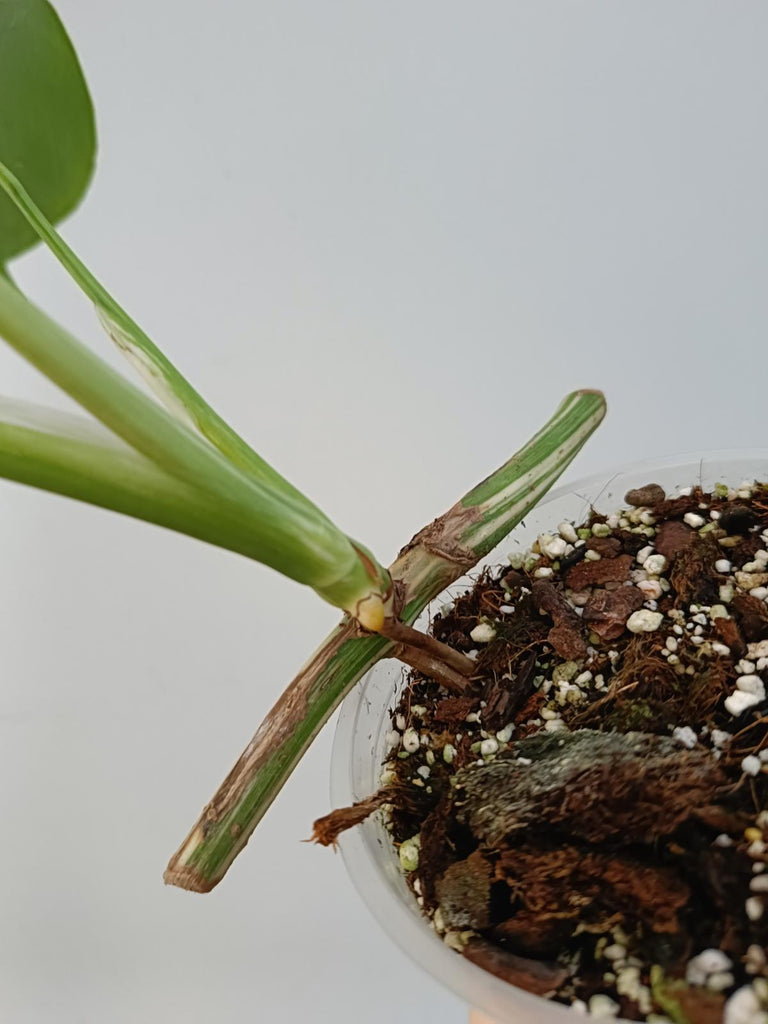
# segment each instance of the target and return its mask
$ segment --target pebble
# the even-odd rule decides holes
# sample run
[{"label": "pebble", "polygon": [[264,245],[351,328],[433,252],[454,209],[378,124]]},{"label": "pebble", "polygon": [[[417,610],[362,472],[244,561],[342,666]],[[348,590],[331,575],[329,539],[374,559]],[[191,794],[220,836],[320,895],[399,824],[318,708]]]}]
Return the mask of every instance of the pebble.
[{"label": "pebble", "polygon": [[698,529],[705,524],[705,518],[696,513],[691,512],[684,514],[683,520],[686,524],[694,529]]},{"label": "pebble", "polygon": [[665,500],[666,495],[664,490],[658,483],[650,483],[641,487],[632,489],[627,492],[624,499],[627,504],[636,508],[645,506],[654,505]]},{"label": "pebble", "polygon": [[[469,635],[473,642],[480,643],[490,643],[496,636],[496,629],[489,623],[478,623],[471,631]],[[552,570],[548,571],[551,575]],[[539,573],[541,570],[537,570]]]},{"label": "pebble", "polygon": [[626,625],[630,632],[637,634],[645,632],[652,632],[660,627],[664,617],[662,613],[645,609],[641,609],[632,613],[628,619]]}]

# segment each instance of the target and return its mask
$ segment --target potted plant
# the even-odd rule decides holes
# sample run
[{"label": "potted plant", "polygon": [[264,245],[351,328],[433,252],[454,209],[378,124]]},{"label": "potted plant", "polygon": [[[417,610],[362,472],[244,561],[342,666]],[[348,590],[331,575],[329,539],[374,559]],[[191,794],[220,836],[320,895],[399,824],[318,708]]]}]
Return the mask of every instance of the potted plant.
[{"label": "potted plant", "polygon": [[[7,401],[0,410],[0,476],[167,527],[268,565],[310,587],[345,616],[289,686],[170,861],[165,877],[168,883],[204,893],[219,883],[328,716],[371,668],[384,658],[395,658],[452,695],[464,696],[471,688],[476,665],[469,653],[414,625],[429,603],[498,547],[510,530],[531,512],[605,416],[602,394],[585,390],[570,394],[546,424],[518,453],[412,538],[389,568],[346,534],[254,451],[200,395],[70,249],[53,226],[75,207],[86,190],[94,162],[95,136],[90,100],[74,51],[52,7],[44,0],[7,0],[0,8],[0,62],[5,85],[0,97],[0,303],[0,336],[84,408],[90,419],[55,418]],[[8,262],[36,242],[43,242],[93,303],[107,335],[147,381],[160,402],[149,398],[82,345],[14,286]],[[349,859],[356,879],[380,892],[382,874],[394,879],[395,899],[380,897],[415,936],[414,957],[442,964],[437,970],[454,974],[462,994],[499,1017],[530,1011],[534,1019],[560,1018],[565,1011],[481,976],[469,965],[449,968],[444,947],[413,917],[409,894],[393,874],[391,850],[378,862]],[[357,700],[349,704],[342,725],[336,780],[348,772],[350,748],[354,773],[361,763],[378,771],[381,750],[359,752],[360,728],[349,732],[349,722],[371,708]],[[370,796],[354,777],[352,786],[337,783],[336,799],[342,803]],[[377,744],[390,705],[380,692],[372,707],[378,716],[374,733]],[[751,465],[745,473],[722,472],[727,479],[763,475]],[[580,520],[570,506],[564,518]],[[687,463],[675,473],[694,471]],[[632,483],[647,483],[645,472]]]}]

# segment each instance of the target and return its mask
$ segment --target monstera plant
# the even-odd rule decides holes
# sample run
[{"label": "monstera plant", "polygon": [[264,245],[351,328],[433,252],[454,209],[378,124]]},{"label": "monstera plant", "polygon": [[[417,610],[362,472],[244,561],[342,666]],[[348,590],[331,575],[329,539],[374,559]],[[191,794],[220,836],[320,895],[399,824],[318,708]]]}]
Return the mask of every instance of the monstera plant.
[{"label": "monstera plant", "polygon": [[[0,476],[169,528],[256,560],[314,589],[320,597],[341,609],[345,615],[291,683],[169,864],[166,881],[200,892],[217,885],[326,719],[362,674],[381,658],[394,656],[432,675],[450,691],[463,691],[474,664],[468,659],[411,626],[426,604],[494,547],[561,474],[605,415],[604,397],[593,391],[574,391],[522,449],[411,540],[388,569],[364,546],[349,537],[270,465],[216,413],[76,256],[54,227],[76,207],[86,191],[94,167],[96,143],[92,105],[77,57],[57,14],[47,0],[0,0],[0,217],[0,336],[80,405],[88,417],[65,416],[8,399],[0,403]],[[91,301],[107,335],[149,385],[151,395],[116,372],[35,305],[12,281],[12,259],[42,241]]]}]

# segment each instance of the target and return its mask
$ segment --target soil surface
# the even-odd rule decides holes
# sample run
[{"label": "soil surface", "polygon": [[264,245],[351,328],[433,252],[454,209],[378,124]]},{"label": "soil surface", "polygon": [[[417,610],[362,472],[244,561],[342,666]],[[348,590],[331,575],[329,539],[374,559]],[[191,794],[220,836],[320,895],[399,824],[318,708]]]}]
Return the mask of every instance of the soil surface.
[{"label": "soil surface", "polygon": [[340,829],[381,807],[416,898],[438,934],[457,952],[512,983],[601,1017],[700,1024],[767,1024],[768,862],[768,486],[756,484],[704,493],[697,487],[669,498],[657,484],[627,494],[627,507],[608,517],[594,513],[585,524],[562,523],[503,568],[487,573],[433,621],[432,634],[473,659],[477,668],[463,696],[450,695],[433,681],[413,671],[393,716],[381,791],[364,805],[318,823],[318,835],[331,842]]}]

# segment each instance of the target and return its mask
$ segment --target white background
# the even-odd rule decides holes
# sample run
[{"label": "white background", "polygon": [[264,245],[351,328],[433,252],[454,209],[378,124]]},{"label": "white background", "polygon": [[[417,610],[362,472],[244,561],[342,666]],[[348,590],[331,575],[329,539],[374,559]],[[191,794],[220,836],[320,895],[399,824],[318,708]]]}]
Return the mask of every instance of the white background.
[{"label": "white background", "polygon": [[[658,453],[767,444],[766,390],[767,5],[761,0],[620,3],[283,0],[60,0],[58,7],[84,63],[98,112],[101,156],[91,195],[63,230],[70,242],[208,397],[269,459],[384,561],[415,531],[508,456],[574,386],[604,387],[612,412],[571,475]],[[326,809],[331,729],[325,730],[221,887],[205,898],[162,887],[164,864],[289,677],[337,618],[309,592],[244,559],[76,504],[2,483],[0,490],[0,821],[0,1020],[23,1024],[214,1024],[239,1021],[400,1022],[465,1020],[465,1007],[415,968],[376,929],[332,853],[300,843]],[[32,297],[115,362],[86,303],[49,256],[39,251],[17,262],[13,273]],[[66,400],[5,349],[0,352],[1,391],[65,406]]]}]

